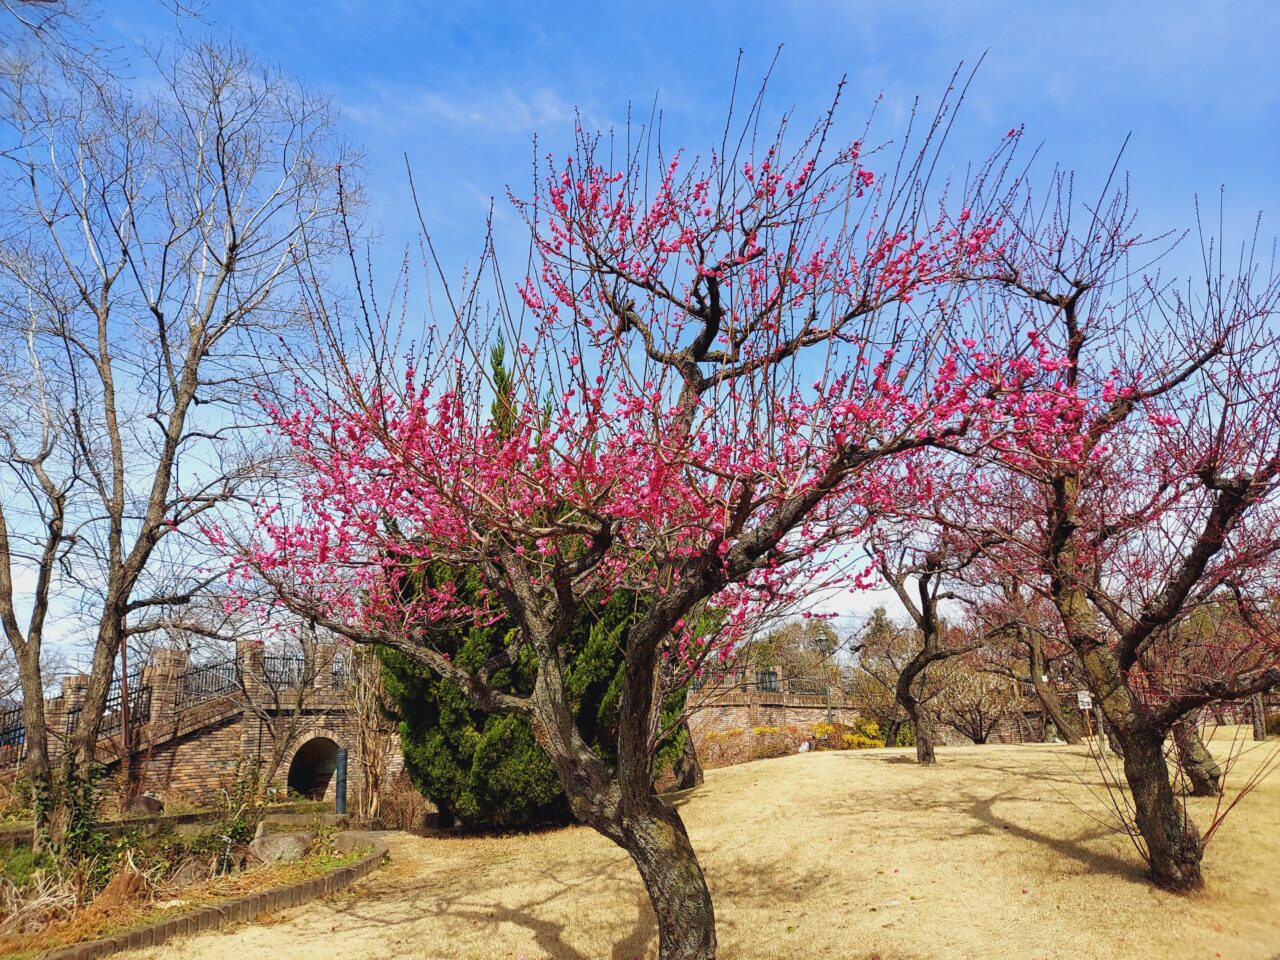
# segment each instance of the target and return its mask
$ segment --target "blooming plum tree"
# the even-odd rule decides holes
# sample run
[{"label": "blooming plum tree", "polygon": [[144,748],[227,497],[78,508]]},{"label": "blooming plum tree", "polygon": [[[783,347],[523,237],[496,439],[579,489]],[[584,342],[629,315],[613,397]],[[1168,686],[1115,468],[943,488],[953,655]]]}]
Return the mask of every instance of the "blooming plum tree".
[{"label": "blooming plum tree", "polygon": [[[1280,533],[1280,360],[1275,323],[1280,283],[1254,263],[1247,246],[1235,275],[1224,272],[1219,240],[1206,242],[1204,287],[1181,289],[1154,272],[1149,247],[1136,232],[1125,190],[1092,207],[1076,225],[1069,177],[1056,180],[1049,203],[1036,207],[1028,193],[1025,213],[1001,243],[1000,309],[1023,309],[1040,359],[1040,384],[1021,393],[1022,408],[985,450],[986,466],[974,473],[969,503],[985,522],[966,521],[974,534],[988,539],[997,574],[1028,585],[1055,610],[1059,633],[1078,657],[1082,675],[1121,749],[1136,828],[1155,883],[1177,891],[1201,887],[1202,837],[1172,790],[1164,753],[1166,739],[1182,719],[1208,703],[1245,699],[1280,682],[1280,640],[1274,613]],[[1231,610],[1229,617],[1204,618],[1207,609]]]},{"label": "blooming plum tree", "polygon": [[[209,533],[236,557],[232,577],[264,581],[291,608],[356,641],[392,647],[452,681],[482,708],[525,716],[553,764],[576,816],[631,854],[653,902],[663,960],[714,957],[716,941],[712,899],[680,816],[653,789],[649,761],[672,727],[659,721],[665,684],[726,657],[752,617],[800,600],[815,580],[857,587],[867,574],[833,548],[858,541],[879,509],[911,499],[919,480],[902,454],[940,444],[963,446],[985,404],[1000,409],[1036,364],[1002,352],[1016,338],[1002,327],[967,326],[967,279],[995,270],[1002,256],[992,243],[1014,139],[1005,140],[954,199],[929,186],[950,113],[940,110],[921,141],[877,172],[864,139],[836,147],[832,113],[793,141],[786,118],[769,140],[757,139],[759,101],[706,158],[664,155],[654,130],[617,140],[579,130],[569,157],[547,160],[533,197],[513,201],[533,237],[533,269],[514,289],[506,286],[490,245],[463,293],[447,289],[451,316],[404,350],[391,320],[367,306],[358,324],[345,324],[317,297],[317,317],[330,338],[338,374],[330,384],[299,384],[295,404],[270,411],[304,469],[297,503],[262,504],[253,534]],[[641,592],[652,600],[617,641],[625,653],[614,769],[582,741],[566,691],[564,638],[585,607],[618,590]],[[501,616],[515,624],[506,646],[478,669],[464,670],[430,642],[440,624],[493,622]],[[486,413],[495,390],[479,361],[492,328],[516,348],[500,424]],[[404,590],[415,571],[434,562],[477,571],[484,586],[464,598],[446,582]],[[489,682],[502,667],[524,657],[537,664],[532,693],[515,695]],[[724,612],[724,628],[712,643],[696,638],[690,626],[709,604]],[[363,352],[339,343],[363,328]]]}]

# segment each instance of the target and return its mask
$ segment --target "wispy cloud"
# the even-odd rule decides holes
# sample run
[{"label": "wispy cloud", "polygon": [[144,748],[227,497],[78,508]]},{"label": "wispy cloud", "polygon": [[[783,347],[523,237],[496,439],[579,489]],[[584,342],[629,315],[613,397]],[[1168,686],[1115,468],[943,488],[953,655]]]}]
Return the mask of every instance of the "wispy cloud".
[{"label": "wispy cloud", "polygon": [[510,87],[456,90],[422,89],[404,85],[377,84],[372,87],[368,97],[344,101],[345,112],[353,122],[390,132],[413,128],[418,130],[425,124],[450,127],[490,135],[510,136],[563,125],[571,120],[574,114],[574,106],[547,87],[518,91]]}]

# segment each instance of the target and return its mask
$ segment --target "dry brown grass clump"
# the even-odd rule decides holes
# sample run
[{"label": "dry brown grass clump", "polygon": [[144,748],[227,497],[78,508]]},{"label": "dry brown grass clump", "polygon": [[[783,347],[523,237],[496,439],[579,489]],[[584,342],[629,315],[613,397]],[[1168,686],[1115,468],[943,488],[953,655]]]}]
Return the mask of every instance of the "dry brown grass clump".
[{"label": "dry brown grass clump", "polygon": [[174,890],[169,884],[154,883],[142,872],[127,864],[90,903],[79,907],[73,881],[55,872],[40,872],[33,878],[34,888],[12,893],[12,906],[18,908],[6,915],[3,886],[0,892],[0,958],[33,956],[55,947],[95,939],[207,905],[290,884],[341,866],[355,858],[321,855],[286,864],[266,865],[237,873],[221,875]]}]

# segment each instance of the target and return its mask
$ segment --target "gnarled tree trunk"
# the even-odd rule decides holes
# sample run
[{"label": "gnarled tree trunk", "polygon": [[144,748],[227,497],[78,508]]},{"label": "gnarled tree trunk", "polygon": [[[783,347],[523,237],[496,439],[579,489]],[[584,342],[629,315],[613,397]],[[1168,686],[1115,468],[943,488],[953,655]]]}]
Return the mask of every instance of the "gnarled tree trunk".
[{"label": "gnarled tree trunk", "polygon": [[930,765],[936,763],[933,720],[929,712],[913,694],[907,692],[900,701],[908,713],[915,729],[917,763],[924,765]]},{"label": "gnarled tree trunk", "polygon": [[676,759],[673,768],[676,789],[681,790],[689,789],[701,785],[704,781],[704,774],[694,745],[692,733],[688,726],[687,721],[682,721],[679,735],[682,736],[682,746],[680,754]]},{"label": "gnarled tree trunk", "polygon": [[1222,770],[1208,750],[1198,732],[1196,714],[1191,714],[1173,724],[1172,734],[1182,770],[1187,780],[1191,796],[1208,797],[1220,796],[1222,792],[1221,782]]},{"label": "gnarled tree trunk", "polygon": [[893,747],[897,745],[898,735],[902,725],[901,720],[893,719],[884,732],[885,744],[886,747]]},{"label": "gnarled tree trunk", "polygon": [[664,960],[712,960],[716,955],[716,940],[714,906],[703,873],[678,813],[659,797],[653,795],[643,809],[623,814],[621,826],[624,847],[632,857],[644,881],[657,921],[659,937],[659,956]]},{"label": "gnarled tree trunk", "polygon": [[1036,694],[1046,713],[1066,743],[1074,745],[1080,742],[1081,736],[1079,728],[1067,715],[1056,692],[1045,679],[1045,666],[1041,642],[1038,636],[1032,635],[1027,641],[1030,652],[1030,669],[1031,681]]},{"label": "gnarled tree trunk", "polygon": [[1116,730],[1124,745],[1123,763],[1126,779],[1132,792],[1136,823],[1146,844],[1152,878],[1157,885],[1178,892],[1196,890],[1203,886],[1201,867],[1203,847],[1199,832],[1174,794],[1163,752],[1164,737],[1158,732],[1140,727],[1134,730]]},{"label": "gnarled tree trunk", "polygon": [[1164,754],[1165,730],[1143,714],[1127,688],[1121,683],[1119,667],[1113,654],[1104,647],[1077,640],[1072,645],[1080,650],[1084,678],[1094,696],[1095,706],[1105,718],[1109,734],[1120,748],[1125,778],[1131,792],[1136,827],[1145,844],[1151,877],[1157,885],[1175,892],[1186,892],[1203,887],[1201,868],[1203,847],[1199,832],[1174,792]]}]

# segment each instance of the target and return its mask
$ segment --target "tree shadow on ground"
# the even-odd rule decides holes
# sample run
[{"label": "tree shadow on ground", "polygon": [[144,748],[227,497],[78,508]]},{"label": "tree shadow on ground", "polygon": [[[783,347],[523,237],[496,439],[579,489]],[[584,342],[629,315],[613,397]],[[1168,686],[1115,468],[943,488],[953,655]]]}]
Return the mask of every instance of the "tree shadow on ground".
[{"label": "tree shadow on ground", "polygon": [[[484,902],[485,888],[478,893],[458,875],[455,882],[442,886],[438,879],[414,883],[414,878],[399,878],[394,889],[387,889],[389,877],[381,877],[371,885],[374,889],[358,892],[327,905],[346,931],[396,928],[431,916],[455,924],[495,924],[509,923],[526,929],[539,949],[557,960],[604,960],[600,955],[584,953],[566,941],[567,924],[548,919],[548,908],[562,899],[578,904],[586,898],[618,898],[610,917],[620,916],[624,907],[618,886],[618,866],[611,864],[588,870],[577,867],[563,872],[547,869],[532,878],[526,873],[520,877],[523,882],[534,880],[541,886],[550,885],[553,889],[509,903]],[[631,918],[629,931],[615,942],[607,960],[632,960],[645,956],[657,939],[656,921],[646,894],[626,891],[625,911]],[[441,949],[441,960],[457,955],[452,950]],[[317,941],[325,939],[324,927],[317,929]],[[401,909],[388,909],[389,904],[399,904]]]},{"label": "tree shadow on ground", "polygon": [[[997,814],[996,809],[1000,803],[1045,803],[1041,797],[1021,792],[1016,785],[994,793],[983,791],[972,783],[948,783],[953,795],[940,797],[924,796],[921,790],[914,788],[899,795],[899,817],[917,813],[945,826],[945,815],[961,814],[970,821],[970,826],[961,832],[940,830],[937,839],[1005,833],[1052,851],[1060,857],[1077,864],[1089,873],[1106,873],[1136,882],[1145,882],[1146,866],[1135,854],[1135,859],[1121,857],[1090,845],[1106,838],[1125,835],[1118,825],[1103,822],[1100,817],[1087,813],[1080,804],[1061,794],[1050,802],[1066,804],[1076,808],[1088,825],[1069,836],[1054,835],[1035,829],[1034,825]],[[1094,790],[1101,788],[1101,783],[1091,783],[1081,778],[1045,776],[1041,773],[1030,774],[1011,761],[1008,765],[997,763],[982,764],[966,763],[963,768],[966,775],[975,770],[985,770],[1018,780],[1030,787],[1047,783],[1065,784],[1077,789]],[[863,817],[870,813],[864,802],[854,798],[838,806],[843,815]],[[919,831],[914,826],[901,837],[902,842],[920,841]],[[875,757],[870,762],[886,764],[902,764],[901,757]],[[946,764],[933,768],[944,778],[947,773]]]}]

